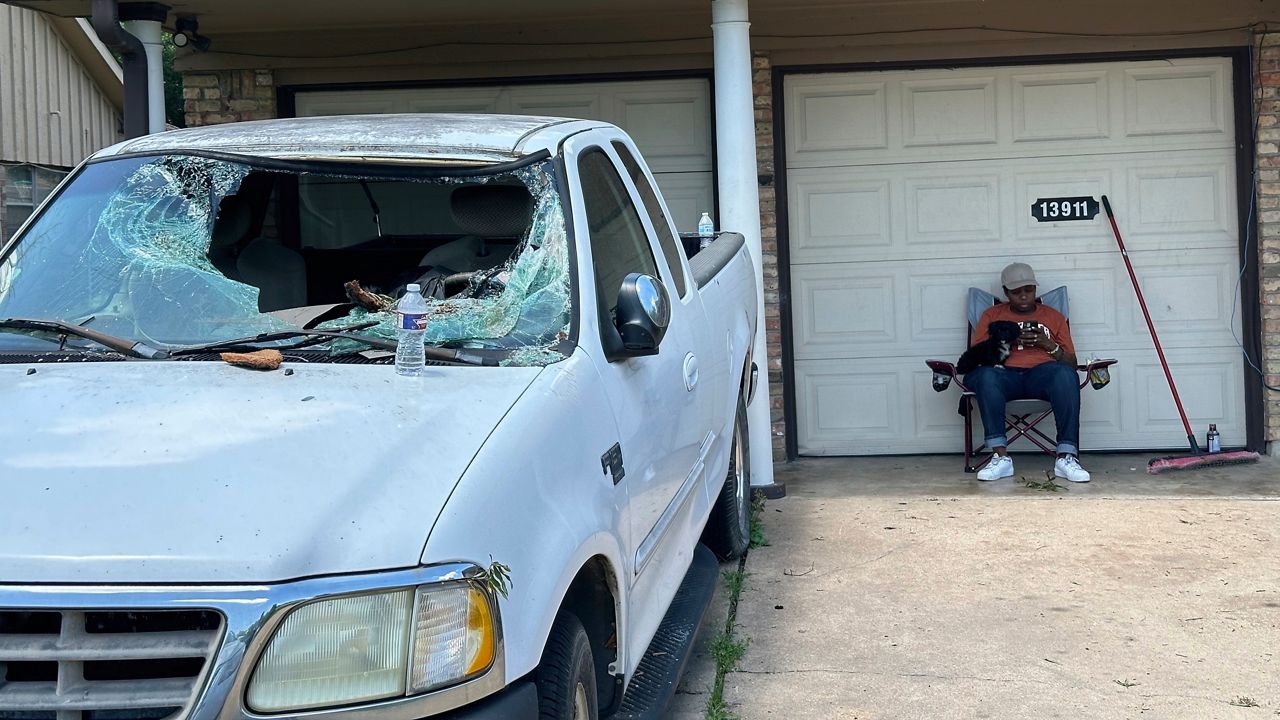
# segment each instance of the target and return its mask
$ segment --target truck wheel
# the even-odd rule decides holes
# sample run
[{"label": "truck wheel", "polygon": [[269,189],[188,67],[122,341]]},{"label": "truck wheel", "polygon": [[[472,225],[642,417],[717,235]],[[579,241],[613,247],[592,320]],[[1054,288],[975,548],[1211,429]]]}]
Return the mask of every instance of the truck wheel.
[{"label": "truck wheel", "polygon": [[591,646],[586,632],[578,618],[568,611],[561,611],[554,623],[535,676],[540,709],[539,720],[597,720],[598,715],[596,678]]},{"label": "truck wheel", "polygon": [[728,472],[703,534],[703,541],[723,560],[738,558],[747,550],[750,539],[751,494],[750,483],[750,457],[747,427],[747,413],[744,399],[739,397],[733,432]]}]

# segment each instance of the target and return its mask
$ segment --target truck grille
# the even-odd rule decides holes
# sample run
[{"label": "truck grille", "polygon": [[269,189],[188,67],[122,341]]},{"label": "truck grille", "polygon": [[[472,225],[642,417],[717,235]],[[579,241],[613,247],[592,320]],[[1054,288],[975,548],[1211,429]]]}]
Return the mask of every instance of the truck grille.
[{"label": "truck grille", "polygon": [[213,610],[149,611],[21,611],[0,609],[0,720],[175,720],[185,715],[222,634],[223,617]]}]

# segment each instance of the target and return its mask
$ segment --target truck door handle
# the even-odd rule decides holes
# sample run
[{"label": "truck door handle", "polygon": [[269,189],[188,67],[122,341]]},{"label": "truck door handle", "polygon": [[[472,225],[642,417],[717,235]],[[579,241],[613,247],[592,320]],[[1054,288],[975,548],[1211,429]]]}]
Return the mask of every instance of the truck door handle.
[{"label": "truck door handle", "polygon": [[684,382],[687,391],[693,391],[699,380],[699,372],[697,358],[693,353],[687,353],[684,359],[683,367],[684,373]]}]

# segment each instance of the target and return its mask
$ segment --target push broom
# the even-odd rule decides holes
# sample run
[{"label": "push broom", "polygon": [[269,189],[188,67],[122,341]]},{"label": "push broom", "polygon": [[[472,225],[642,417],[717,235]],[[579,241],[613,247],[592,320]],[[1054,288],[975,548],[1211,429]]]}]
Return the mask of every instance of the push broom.
[{"label": "push broom", "polygon": [[1101,200],[1133,286],[1165,376],[1167,380],[1190,446],[1190,455],[1183,455],[1155,458],[1148,462],[1148,474],[1157,474],[1166,471],[1256,462],[1259,458],[1259,453],[1248,451],[1235,451],[1207,453],[1200,449],[1189,423],[1143,296],[1107,197],[1103,195]]}]

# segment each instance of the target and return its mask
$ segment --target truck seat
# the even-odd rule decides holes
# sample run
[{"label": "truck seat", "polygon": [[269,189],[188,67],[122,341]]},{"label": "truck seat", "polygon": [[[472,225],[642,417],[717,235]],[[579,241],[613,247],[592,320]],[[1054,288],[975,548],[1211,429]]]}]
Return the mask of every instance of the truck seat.
[{"label": "truck seat", "polygon": [[249,232],[252,219],[250,205],[243,199],[234,195],[228,195],[221,200],[215,222],[212,230],[209,248],[206,254],[211,263],[225,276],[234,280],[240,279],[237,267],[237,257],[242,244]]},{"label": "truck seat", "polygon": [[532,219],[532,197],[524,187],[509,185],[472,185],[455,188],[450,197],[452,219],[465,235],[432,249],[421,259],[420,266],[441,267],[453,272],[462,272],[493,268],[507,260],[507,253],[493,251],[486,243],[487,239],[504,238],[519,240],[528,229]]},{"label": "truck seat", "polygon": [[248,243],[238,255],[236,266],[241,281],[259,288],[259,312],[267,312],[306,305],[306,264],[301,254],[285,246],[275,239],[260,237]]}]

